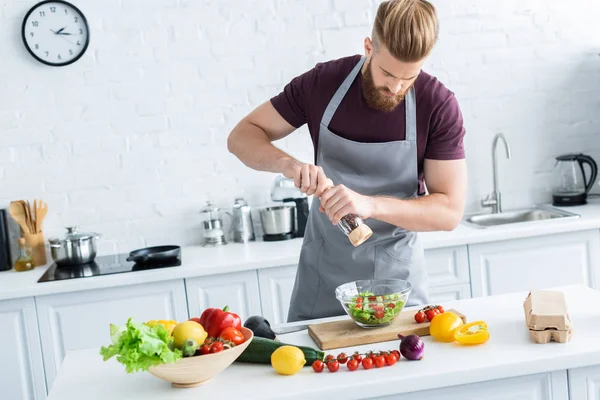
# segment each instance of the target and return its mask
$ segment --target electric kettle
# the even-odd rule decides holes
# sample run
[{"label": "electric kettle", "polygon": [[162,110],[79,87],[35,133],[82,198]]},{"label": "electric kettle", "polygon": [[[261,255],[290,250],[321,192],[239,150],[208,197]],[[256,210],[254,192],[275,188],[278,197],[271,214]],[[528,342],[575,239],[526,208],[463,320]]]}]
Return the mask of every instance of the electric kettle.
[{"label": "electric kettle", "polygon": [[[590,156],[583,154],[566,154],[557,157],[554,170],[552,199],[555,206],[584,205],[587,201],[587,194],[596,181],[598,169],[596,162]],[[584,164],[588,165],[590,169],[589,174],[585,173]]]}]

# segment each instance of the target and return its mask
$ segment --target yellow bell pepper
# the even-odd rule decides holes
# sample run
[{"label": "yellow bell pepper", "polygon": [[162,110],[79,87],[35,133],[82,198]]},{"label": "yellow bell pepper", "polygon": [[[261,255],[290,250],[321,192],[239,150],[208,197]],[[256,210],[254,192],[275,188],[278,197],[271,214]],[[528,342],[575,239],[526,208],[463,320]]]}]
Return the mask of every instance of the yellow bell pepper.
[{"label": "yellow bell pepper", "polygon": [[175,327],[177,326],[178,322],[173,320],[151,320],[145,323],[149,326],[152,326],[158,324],[162,324],[169,333],[169,335],[171,335]]},{"label": "yellow bell pepper", "polygon": [[462,344],[468,345],[485,343],[489,338],[490,336],[486,322],[481,320],[465,324],[461,326],[454,331],[454,337],[456,341]]}]

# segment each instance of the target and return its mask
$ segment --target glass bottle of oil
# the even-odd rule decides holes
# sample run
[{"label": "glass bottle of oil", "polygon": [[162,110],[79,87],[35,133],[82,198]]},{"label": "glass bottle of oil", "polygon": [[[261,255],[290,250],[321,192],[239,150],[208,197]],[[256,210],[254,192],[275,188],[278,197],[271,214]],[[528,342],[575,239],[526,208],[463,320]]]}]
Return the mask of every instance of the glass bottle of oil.
[{"label": "glass bottle of oil", "polygon": [[14,266],[15,270],[19,272],[26,271],[30,270],[34,268],[32,257],[32,251],[30,247],[26,245],[26,242],[24,238],[19,238],[19,256],[15,262]]}]

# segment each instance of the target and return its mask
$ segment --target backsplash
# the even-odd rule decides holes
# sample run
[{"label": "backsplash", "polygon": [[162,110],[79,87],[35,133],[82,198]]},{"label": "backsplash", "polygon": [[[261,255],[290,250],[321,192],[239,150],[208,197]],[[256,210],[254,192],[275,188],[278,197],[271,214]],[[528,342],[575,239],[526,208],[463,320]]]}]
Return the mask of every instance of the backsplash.
[{"label": "backsplash", "polygon": [[[34,60],[25,50],[20,35],[22,19],[34,2],[1,0],[0,23],[2,65],[0,71],[0,207],[6,207],[11,200],[41,198],[50,205],[44,228],[47,237],[63,234],[65,226],[76,224],[83,230],[101,233],[100,254],[159,244],[198,244],[201,240],[201,209],[210,198],[217,206],[230,209],[236,196],[244,196],[254,208],[269,202],[269,188],[276,175],[249,170],[226,150],[227,134],[245,114],[280,91],[289,80],[319,62],[361,52],[364,37],[369,35],[378,1],[356,0],[236,0],[226,1],[172,0],[110,0],[75,3],[88,17],[91,31],[89,51],[75,64],[60,68],[47,67]],[[595,19],[600,13],[600,2],[546,0],[512,1],[456,0],[435,2],[441,22],[440,41],[425,68],[455,92],[464,112],[469,180],[468,211],[479,209],[479,201],[492,190],[491,145],[494,133],[503,132],[511,145],[512,159],[507,161],[499,150],[499,180],[505,208],[549,201],[554,156],[571,151],[585,152],[600,161],[600,26]],[[306,127],[275,144],[307,163],[312,160],[312,148]]]}]

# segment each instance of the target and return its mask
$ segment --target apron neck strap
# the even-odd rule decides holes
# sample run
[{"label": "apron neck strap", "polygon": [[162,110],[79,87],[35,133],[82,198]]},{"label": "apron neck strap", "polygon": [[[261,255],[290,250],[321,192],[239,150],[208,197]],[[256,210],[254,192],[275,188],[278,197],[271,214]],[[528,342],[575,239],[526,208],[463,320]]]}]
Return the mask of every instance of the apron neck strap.
[{"label": "apron neck strap", "polygon": [[417,133],[416,98],[414,84],[407,92],[404,99],[405,105],[406,134],[405,139],[407,141],[415,142],[417,137]]},{"label": "apron neck strap", "polygon": [[322,124],[328,127],[330,123],[335,112],[346,94],[351,86],[353,82],[358,75],[367,57],[362,56],[360,60],[353,69],[343,82],[339,87],[334,95],[330,101],[324,113],[322,120]]}]

